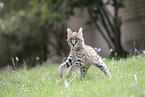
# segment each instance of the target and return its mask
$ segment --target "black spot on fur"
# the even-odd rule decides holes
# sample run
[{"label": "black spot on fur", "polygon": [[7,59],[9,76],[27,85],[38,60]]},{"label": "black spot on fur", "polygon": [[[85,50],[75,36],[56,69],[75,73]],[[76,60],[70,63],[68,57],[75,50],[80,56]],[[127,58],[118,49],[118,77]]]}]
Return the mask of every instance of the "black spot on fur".
[{"label": "black spot on fur", "polygon": [[70,59],[69,60],[69,61],[72,65],[72,60]]},{"label": "black spot on fur", "polygon": [[98,66],[100,65],[96,66],[99,68],[102,68],[102,65]]},{"label": "black spot on fur", "polygon": [[79,58],[77,61],[81,62],[81,60]]},{"label": "black spot on fur", "polygon": [[67,63],[66,61],[66,66],[69,67],[68,61]]}]

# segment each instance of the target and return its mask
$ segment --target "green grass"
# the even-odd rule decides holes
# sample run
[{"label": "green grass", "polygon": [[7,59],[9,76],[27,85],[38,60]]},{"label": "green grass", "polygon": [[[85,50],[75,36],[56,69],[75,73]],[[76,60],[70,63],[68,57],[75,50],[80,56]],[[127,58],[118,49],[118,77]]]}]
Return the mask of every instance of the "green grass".
[{"label": "green grass", "polygon": [[85,80],[80,80],[79,74],[79,70],[74,73],[70,78],[66,79],[65,80],[65,75],[67,70],[65,70],[63,78],[59,78],[58,71],[58,69],[59,65],[51,65],[47,66],[45,65],[37,66],[31,69],[25,70],[27,69],[20,69],[16,71],[0,71],[0,96],[3,97],[23,97],[21,96],[30,97],[145,97],[145,56],[141,57],[132,57],[127,59],[113,60],[106,60],[105,62],[110,70],[111,74],[112,74],[112,78],[108,78],[97,68],[93,66],[90,68],[88,72]]}]

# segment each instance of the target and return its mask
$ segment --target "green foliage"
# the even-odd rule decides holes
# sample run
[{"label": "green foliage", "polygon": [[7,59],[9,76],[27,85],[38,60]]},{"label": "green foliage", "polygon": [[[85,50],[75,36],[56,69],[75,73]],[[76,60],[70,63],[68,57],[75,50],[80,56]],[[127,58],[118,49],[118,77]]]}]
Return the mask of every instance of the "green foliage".
[{"label": "green foliage", "polygon": [[45,38],[43,32],[41,32],[40,25],[40,20],[36,16],[26,12],[25,10],[21,10],[17,13],[15,12],[10,14],[12,15],[7,16],[5,20],[2,20],[4,27],[4,29],[1,29],[0,32],[1,37],[4,39],[2,42],[5,40],[6,40],[5,44],[3,43],[0,44],[3,45],[7,44],[6,51],[8,60],[10,60],[11,57],[15,57],[17,56],[23,61],[22,59],[31,58],[31,57],[42,56],[40,57],[44,58],[42,47],[43,47],[42,40],[45,40],[42,38]]},{"label": "green foliage", "polygon": [[[96,24],[96,27],[102,34],[104,38],[108,44],[110,48],[113,48],[115,44],[115,40],[120,40],[116,38],[114,39],[114,22],[111,22],[115,19],[105,11],[107,10],[104,11],[103,6],[105,9],[105,5],[101,0],[71,0],[73,1],[65,0],[3,0],[3,2],[0,2],[0,10],[3,9],[0,13],[0,26],[0,58],[0,62],[5,65],[5,64],[9,64],[11,61],[11,57],[15,57],[18,56],[21,60],[21,61],[26,59],[29,58],[34,58],[38,56],[44,61],[47,59],[47,55],[62,55],[63,52],[67,52],[66,45],[65,41],[66,41],[65,33],[66,31],[65,25],[68,18],[74,14],[74,8],[78,8],[82,10],[86,8],[87,8],[90,16],[90,20],[87,24],[92,24],[92,23]],[[109,2],[105,4],[110,4],[115,7],[119,8],[123,5],[122,0],[117,0],[118,3],[114,3],[116,0],[106,0]],[[106,30],[106,36],[100,26],[96,23],[99,19],[105,29]],[[52,48],[56,53],[52,54],[52,51],[49,49]],[[109,40],[112,41],[112,44],[108,41]],[[107,34],[110,39],[107,39]],[[121,48],[122,47],[116,46],[117,47]],[[9,62],[5,61],[9,60]],[[121,50],[120,53],[122,54]],[[120,31],[115,31],[118,32]],[[4,56],[3,58],[1,57]],[[6,60],[1,60],[4,59]]]},{"label": "green foliage", "polygon": [[[24,60],[31,58],[35,59],[35,57],[39,56],[41,60],[45,61],[47,57],[47,54],[51,55],[51,50],[50,52],[48,46],[53,46],[54,51],[56,49],[57,54],[58,54],[62,51],[63,47],[65,47],[64,40],[60,41],[60,37],[61,38],[65,37],[64,33],[65,23],[65,15],[63,14],[64,6],[62,2],[58,1],[54,2],[53,0],[20,0],[22,1],[16,0],[12,0],[8,1],[4,1],[5,5],[5,9],[1,12],[4,13],[1,17],[5,17],[0,20],[1,23],[0,32],[1,41],[2,40],[0,45],[3,47],[3,45],[7,44],[7,47],[3,48],[2,49],[5,49],[5,53],[7,53],[7,55],[2,55],[4,54],[0,53],[0,57],[5,56],[7,60],[1,60],[3,58],[0,58],[0,61],[3,65],[8,64],[11,62],[11,57],[15,57],[17,56],[20,58],[21,62]],[[59,41],[57,44],[51,42],[52,38],[54,38],[54,40]],[[2,52],[2,51],[0,48],[0,52]],[[9,60],[9,62],[5,61]],[[6,42],[3,41],[7,40],[6,41]]]},{"label": "green foliage", "polygon": [[[4,3],[0,1],[0,11],[3,9],[4,5]],[[3,24],[1,18],[0,19],[0,28],[3,28]]]},{"label": "green foliage", "polygon": [[31,9],[32,13],[34,13],[39,14],[41,19],[44,21],[46,21],[46,19],[49,19],[49,23],[55,25],[55,24],[59,24],[63,22],[62,19],[66,20],[65,19],[65,5],[63,1],[64,0],[34,0],[32,6],[32,11]]},{"label": "green foliage", "polygon": [[[86,79],[82,80],[80,80],[78,71],[77,71],[68,79],[63,78],[59,78],[58,71],[58,65],[54,65],[46,66],[43,63],[43,66],[36,66],[35,68],[29,69],[27,70],[26,68],[15,71],[1,71],[0,74],[0,95],[3,97],[12,97],[16,96],[20,97],[24,96],[31,97],[48,97],[46,96],[55,97],[67,97],[65,96],[74,97],[88,97],[88,96],[92,97],[96,96],[101,97],[133,97],[144,97],[145,95],[145,65],[144,67],[145,61],[145,56],[141,57],[137,57],[135,56],[127,59],[113,60],[106,60],[105,62],[110,70],[112,75],[112,78],[108,78],[99,70],[97,68],[91,67],[88,72]],[[66,74],[66,70],[64,74]]]}]

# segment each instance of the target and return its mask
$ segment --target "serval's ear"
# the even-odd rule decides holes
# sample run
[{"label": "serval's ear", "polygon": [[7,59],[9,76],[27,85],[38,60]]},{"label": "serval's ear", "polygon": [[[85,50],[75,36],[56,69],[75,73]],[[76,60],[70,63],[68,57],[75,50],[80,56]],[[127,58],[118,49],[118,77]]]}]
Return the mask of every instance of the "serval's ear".
[{"label": "serval's ear", "polygon": [[70,28],[67,28],[67,37],[69,38],[72,34],[72,32]]},{"label": "serval's ear", "polygon": [[82,30],[83,30],[81,26],[78,32],[78,34],[80,37],[84,37],[83,36]]}]

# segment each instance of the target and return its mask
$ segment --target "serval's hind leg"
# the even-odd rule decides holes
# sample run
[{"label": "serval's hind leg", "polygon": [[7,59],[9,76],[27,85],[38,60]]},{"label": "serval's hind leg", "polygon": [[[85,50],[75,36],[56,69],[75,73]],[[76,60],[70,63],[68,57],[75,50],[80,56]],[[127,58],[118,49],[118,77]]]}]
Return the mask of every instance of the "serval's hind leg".
[{"label": "serval's hind leg", "polygon": [[100,57],[99,59],[94,65],[99,68],[99,69],[105,73],[105,75],[111,77],[111,75],[106,65]]},{"label": "serval's hind leg", "polygon": [[86,77],[86,74],[90,66],[83,66],[81,67],[80,68],[80,78],[83,79]]}]

